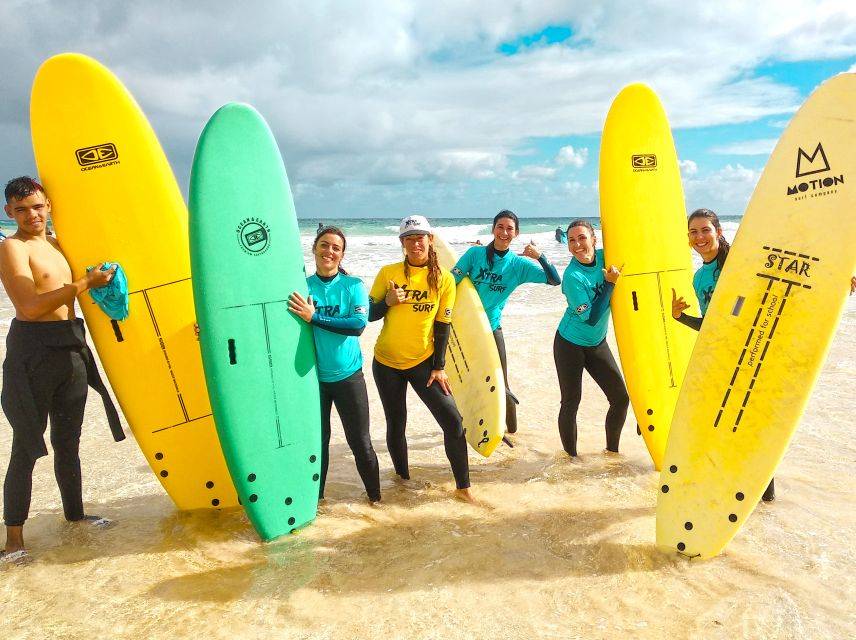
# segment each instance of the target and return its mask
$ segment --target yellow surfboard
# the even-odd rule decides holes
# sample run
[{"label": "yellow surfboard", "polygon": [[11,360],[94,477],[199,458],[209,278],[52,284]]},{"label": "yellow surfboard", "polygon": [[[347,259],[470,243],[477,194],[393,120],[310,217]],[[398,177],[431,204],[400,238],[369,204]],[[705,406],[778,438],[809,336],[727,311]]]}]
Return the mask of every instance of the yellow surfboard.
[{"label": "yellow surfboard", "polygon": [[812,94],[783,133],[756,187],[720,277],[691,359],[676,409],[666,453],[657,508],[657,544],[689,557],[713,557],[722,551],[754,509],[790,442],[824,361],[849,292],[849,282],[856,264],[856,74],[848,73],[831,78]]},{"label": "yellow surfboard", "polygon": [[[600,212],[606,263],[624,267],[611,299],[612,316],[621,363],[637,424],[657,470],[661,467],[674,408],[696,335],[695,331],[677,322],[671,315],[671,288],[692,302],[692,262],[688,243],[685,207],[677,156],[666,115],[655,93],[644,84],[632,84],[623,89],[614,100],[606,119],[600,150]],[[700,315],[697,308],[688,312]]]},{"label": "yellow surfboard", "polygon": [[[505,432],[506,407],[504,378],[498,351],[483,304],[472,282],[466,277],[457,287],[449,344],[447,349],[446,370],[454,398],[462,418],[467,440],[473,449],[485,457],[489,457],[500,443]],[[442,238],[435,234],[434,244],[441,267],[450,271],[459,259],[454,251]]]},{"label": "yellow surfboard", "polygon": [[31,99],[31,125],[36,162],[53,207],[52,215],[57,235],[75,278],[83,276],[85,268],[106,260],[119,262],[127,274],[130,290],[130,317],[115,324],[85,295],[79,300],[93,341],[124,414],[146,458],[169,495],[180,509],[235,506],[238,501],[220,447],[211,413],[194,325],[195,318],[190,273],[186,207],[166,158],[149,123],[129,92],[104,66],[81,54],[64,54],[48,59],[36,74]]}]

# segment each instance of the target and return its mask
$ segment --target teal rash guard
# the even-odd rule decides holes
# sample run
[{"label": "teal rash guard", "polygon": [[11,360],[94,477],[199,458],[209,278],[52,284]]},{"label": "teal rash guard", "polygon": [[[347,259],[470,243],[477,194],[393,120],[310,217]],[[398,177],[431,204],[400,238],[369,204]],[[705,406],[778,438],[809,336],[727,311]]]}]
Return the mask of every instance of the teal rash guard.
[{"label": "teal rash guard", "polygon": [[476,289],[488,317],[493,332],[500,327],[502,311],[511,293],[521,284],[534,283],[557,285],[561,282],[555,267],[549,263],[543,253],[537,263],[525,257],[519,256],[509,250],[494,252],[492,265],[487,262],[487,247],[475,246],[469,248],[459,260],[451,272],[457,284],[465,277],[469,277]]},{"label": "teal rash guard", "polygon": [[693,279],[693,286],[699,305],[702,317],[700,318],[682,313],[678,321],[687,326],[696,330],[700,330],[703,319],[706,313],[721,272],[715,258],[709,262],[705,262],[695,273]]},{"label": "teal rash guard", "polygon": [[563,316],[558,329],[560,336],[573,344],[590,347],[599,345],[606,338],[609,314],[609,306],[614,284],[606,281],[603,273],[604,265],[603,249],[596,249],[594,263],[584,264],[573,258],[563,274],[562,283],[562,291],[568,302],[568,307]]},{"label": "teal rash guard", "polygon": [[369,303],[367,291],[362,281],[358,278],[339,273],[330,277],[325,277],[314,274],[307,278],[309,293],[312,297],[316,310],[311,320],[316,351],[319,381],[324,382],[335,382],[345,379],[362,368],[362,356],[358,338],[367,324]]}]

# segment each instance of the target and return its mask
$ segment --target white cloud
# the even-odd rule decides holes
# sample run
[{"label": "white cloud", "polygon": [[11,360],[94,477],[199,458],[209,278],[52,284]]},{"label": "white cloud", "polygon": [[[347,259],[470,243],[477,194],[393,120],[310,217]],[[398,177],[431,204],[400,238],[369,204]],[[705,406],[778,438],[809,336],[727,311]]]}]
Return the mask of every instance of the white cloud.
[{"label": "white cloud", "polygon": [[558,153],[555,159],[555,162],[560,165],[572,166],[576,168],[582,168],[586,163],[588,156],[588,148],[582,148],[577,151],[576,152],[573,146],[568,145],[561,148]]},{"label": "white cloud", "polygon": [[679,166],[682,177],[687,177],[694,176],[698,171],[698,167],[696,162],[692,160],[679,160]]},{"label": "white cloud", "polygon": [[551,179],[555,178],[557,171],[556,167],[550,167],[542,165],[527,165],[518,170],[512,171],[510,177],[514,180],[536,180]]},{"label": "white cloud", "polygon": [[[366,182],[382,185],[495,178],[550,179],[551,167],[536,164],[508,173],[507,157],[533,139],[598,133],[613,96],[627,83],[643,80],[659,93],[674,128],[746,122],[770,115],[791,114],[800,102],[799,91],[755,70],[762,61],[813,60],[856,55],[856,4],[842,0],[819,0],[808,10],[798,0],[766,0],[756,3],[731,3],[717,11],[691,2],[656,10],[638,3],[549,0],[533,3],[379,1],[368,3],[317,2],[309,4],[257,2],[252,12],[231,3],[210,3],[202,13],[196,3],[164,0],[141,3],[54,2],[44,2],[38,12],[20,11],[19,2],[3,3],[0,20],[27,33],[40,33],[36,41],[0,40],[0,59],[4,59],[4,99],[0,104],[0,122],[26,135],[28,92],[36,67],[46,55],[66,50],[84,51],[108,64],[130,88],[150,118],[181,180],[186,180],[197,137],[209,115],[225,101],[250,101],[269,120],[284,154],[291,178],[320,185]],[[532,47],[512,57],[496,54],[498,45],[551,24],[570,24],[574,32],[570,45]],[[584,167],[584,148],[556,157],[561,166]],[[4,174],[18,173],[21,159],[8,153],[0,162]]]},{"label": "white cloud", "polygon": [[769,138],[735,142],[710,148],[711,153],[722,155],[769,155],[779,140],[775,138]]},{"label": "white cloud", "polygon": [[709,174],[696,176],[684,179],[684,191],[688,210],[704,207],[712,209],[719,213],[726,215],[742,215],[762,172],[760,169],[752,169],[739,164],[733,165],[729,164],[719,170]]}]

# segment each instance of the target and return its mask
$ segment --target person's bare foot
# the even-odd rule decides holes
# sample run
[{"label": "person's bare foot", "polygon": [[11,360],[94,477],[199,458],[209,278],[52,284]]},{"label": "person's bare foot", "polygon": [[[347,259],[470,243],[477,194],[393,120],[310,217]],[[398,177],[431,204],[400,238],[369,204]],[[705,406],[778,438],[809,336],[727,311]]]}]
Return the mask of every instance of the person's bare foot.
[{"label": "person's bare foot", "polygon": [[3,549],[4,554],[10,553],[9,554],[20,551],[25,551],[25,546],[23,536],[23,526],[7,526],[6,529],[7,536],[5,545]]},{"label": "person's bare foot", "polygon": [[73,521],[71,522],[88,524],[96,528],[105,529],[114,526],[115,521],[109,519],[98,515],[86,515],[79,520]]},{"label": "person's bare foot", "polygon": [[469,488],[465,488],[461,489],[455,489],[453,493],[454,498],[461,501],[474,505],[480,505],[479,501],[473,496]]},{"label": "person's bare foot", "polygon": [[604,455],[611,458],[620,458],[621,454],[620,453],[616,451],[612,451],[608,449],[604,449],[603,452]]},{"label": "person's bare foot", "polygon": [[25,564],[31,560],[31,557],[26,549],[19,549],[15,550],[6,550],[0,551],[0,564],[8,564],[21,565]]}]

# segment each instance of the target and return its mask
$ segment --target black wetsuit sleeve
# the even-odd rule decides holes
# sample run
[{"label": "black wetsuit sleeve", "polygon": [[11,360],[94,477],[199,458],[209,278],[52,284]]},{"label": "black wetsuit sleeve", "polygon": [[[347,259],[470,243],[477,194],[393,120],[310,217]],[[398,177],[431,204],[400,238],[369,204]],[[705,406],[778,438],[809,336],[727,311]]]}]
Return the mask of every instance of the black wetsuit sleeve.
[{"label": "black wetsuit sleeve", "polygon": [[677,318],[677,321],[694,330],[699,331],[702,325],[703,318],[688,315],[682,312],[679,318]]},{"label": "black wetsuit sleeve", "polygon": [[543,253],[539,257],[538,261],[545,273],[547,280],[547,284],[553,286],[561,285],[561,280],[555,266],[551,264]]},{"label": "black wetsuit sleeve", "polygon": [[374,300],[370,300],[369,309],[369,320],[370,322],[378,320],[384,317],[389,307],[384,299],[376,302]]},{"label": "black wetsuit sleeve", "polygon": [[365,328],[366,324],[365,315],[336,318],[322,317],[316,312],[311,319],[311,324],[318,327],[333,333],[350,336],[357,336],[361,335]]},{"label": "black wetsuit sleeve", "polygon": [[442,370],[445,366],[445,357],[451,330],[451,324],[442,322],[434,321],[434,352],[432,362],[432,369],[437,370]]},{"label": "black wetsuit sleeve", "polygon": [[600,294],[596,296],[592,303],[590,313],[588,319],[584,322],[591,326],[595,326],[609,307],[611,296],[614,289],[614,284],[605,280],[603,289]]}]

